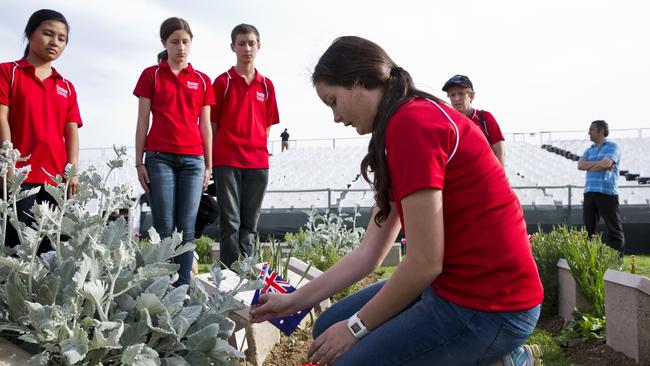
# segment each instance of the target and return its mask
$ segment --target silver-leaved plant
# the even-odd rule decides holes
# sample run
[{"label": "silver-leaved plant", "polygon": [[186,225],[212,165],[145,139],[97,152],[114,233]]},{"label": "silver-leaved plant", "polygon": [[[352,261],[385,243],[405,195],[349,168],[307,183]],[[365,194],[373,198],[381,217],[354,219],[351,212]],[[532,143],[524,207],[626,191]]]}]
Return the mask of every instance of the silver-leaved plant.
[{"label": "silver-leaved plant", "polygon": [[[0,171],[2,190],[0,208],[0,335],[32,348],[31,365],[133,365],[142,366],[165,365],[234,365],[243,355],[226,342],[234,329],[234,322],[227,317],[230,312],[245,306],[233,297],[237,292],[259,288],[258,281],[242,281],[233,291],[208,294],[197,282],[179,287],[171,286],[177,279],[178,265],[171,263],[171,258],[194,248],[193,244],[181,245],[182,237],[177,233],[163,240],[152,228],[149,243],[136,243],[125,219],[111,220],[111,214],[125,208],[132,209],[135,203],[129,198],[130,187],[123,185],[110,187],[106,184],[111,173],[123,167],[127,148],[115,148],[116,158],[108,163],[108,172],[104,177],[92,168],[78,174],[72,165],[66,166],[64,176],[51,176],[56,185],[44,187],[58,205],[37,204],[30,210],[35,222],[30,227],[18,221],[16,202],[37,192],[20,190],[30,166],[16,168],[16,162],[25,161],[9,142],[4,142],[0,150]],[[20,243],[13,248],[4,245],[8,224],[16,228]],[[79,192],[71,197],[67,195],[67,182],[75,175],[79,181]],[[49,238],[53,251],[37,255],[39,246],[45,238]],[[211,276],[217,287],[223,278],[219,267],[213,266]],[[242,261],[242,273],[255,273],[253,261]],[[99,209],[89,209],[92,201]]]}]

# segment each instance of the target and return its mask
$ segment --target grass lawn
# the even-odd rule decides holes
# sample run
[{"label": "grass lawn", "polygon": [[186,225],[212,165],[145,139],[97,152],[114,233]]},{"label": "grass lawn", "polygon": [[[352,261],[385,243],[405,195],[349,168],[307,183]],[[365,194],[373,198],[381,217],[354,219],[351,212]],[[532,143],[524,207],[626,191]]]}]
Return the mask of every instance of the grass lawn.
[{"label": "grass lawn", "polygon": [[[624,266],[623,271],[640,275],[650,278],[650,255],[626,255],[624,259]],[[632,263],[634,263],[635,270],[632,272]]]},{"label": "grass lawn", "polygon": [[211,264],[203,263],[199,263],[198,266],[198,270],[199,274],[206,273],[208,273],[210,268]]},{"label": "grass lawn", "polygon": [[542,358],[544,366],[577,366],[565,357],[559,345],[551,334],[541,329],[535,329],[533,333],[526,343],[529,344],[538,344],[542,350]]}]

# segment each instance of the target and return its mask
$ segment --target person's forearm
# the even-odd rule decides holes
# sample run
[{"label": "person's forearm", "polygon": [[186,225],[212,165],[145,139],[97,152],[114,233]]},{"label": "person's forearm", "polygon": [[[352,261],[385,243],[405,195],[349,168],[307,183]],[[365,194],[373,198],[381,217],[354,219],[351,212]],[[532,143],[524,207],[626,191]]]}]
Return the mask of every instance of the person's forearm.
[{"label": "person's forearm", "polygon": [[490,146],[493,152],[501,164],[501,165],[505,167],[505,144],[502,140]]},{"label": "person's forearm", "polygon": [[212,169],[212,144],[213,136],[211,124],[209,121],[210,113],[210,106],[205,106],[202,111],[200,122],[200,130],[202,137],[203,141],[204,155],[204,160],[206,169]]},{"label": "person's forearm", "polygon": [[141,97],[139,100],[138,110],[138,114],[135,138],[135,166],[143,164],[144,147],[146,140],[147,133],[149,128],[150,108],[151,102],[149,99]]},{"label": "person's forearm", "polygon": [[67,158],[67,162],[74,165],[76,169],[78,167],[79,145],[78,131],[78,127],[77,123],[73,122],[67,122],[65,129],[65,141]]},{"label": "person's forearm", "polygon": [[363,278],[380,265],[382,261],[392,246],[400,228],[397,210],[394,206],[389,216],[380,229],[374,223],[374,211],[371,218],[365,235],[360,245],[340,260],[327,271],[293,293],[298,302],[298,309],[303,309],[312,306],[337,293]]},{"label": "person's forearm", "polygon": [[578,165],[578,169],[580,170],[587,171],[603,171],[610,170],[612,166],[610,162],[603,159],[604,160],[596,161],[579,161]]},{"label": "person's forearm", "polygon": [[11,132],[8,119],[9,110],[8,106],[4,105],[0,105],[0,142],[11,141]]}]

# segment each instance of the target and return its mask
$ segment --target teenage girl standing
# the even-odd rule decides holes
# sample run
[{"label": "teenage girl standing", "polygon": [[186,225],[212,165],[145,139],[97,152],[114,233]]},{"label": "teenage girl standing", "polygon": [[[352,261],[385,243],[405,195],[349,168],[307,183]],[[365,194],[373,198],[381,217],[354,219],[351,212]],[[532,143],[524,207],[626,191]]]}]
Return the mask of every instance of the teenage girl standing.
[{"label": "teenage girl standing", "polygon": [[[52,66],[52,62],[58,59],[66,48],[68,41],[69,26],[65,17],[57,11],[46,9],[41,9],[32,14],[25,28],[25,36],[28,42],[22,59],[0,64],[0,141],[12,141],[14,147],[24,156],[31,155],[26,162],[18,162],[17,167],[31,165],[31,169],[21,189],[41,188],[36,194],[17,202],[17,212],[19,220],[29,226],[33,221],[28,212],[35,203],[46,202],[57,204],[42,186],[54,183],[47,174],[62,175],[67,163],[77,166],[79,149],[78,128],[82,126],[77,100],[77,94],[71,82],[65,78]],[[20,240],[12,226],[8,224],[5,244],[11,246],[18,244]],[[75,194],[78,189],[78,180],[74,176],[68,183],[68,194]],[[38,252],[51,250],[49,241],[44,240]]]},{"label": "teenage girl standing", "polygon": [[[193,242],[196,218],[201,195],[209,182],[212,163],[212,135],[210,123],[210,106],[215,103],[210,79],[206,74],[194,69],[188,61],[193,35],[188,23],[183,19],[174,17],[163,21],[160,30],[161,41],[165,49],[159,56],[160,63],[143,71],[133,93],[139,98],[136,137],[136,167],[141,187],[149,193],[154,227],[163,238],[171,236],[174,229],[182,233],[183,243]],[[180,265],[177,286],[190,283],[193,252],[189,251],[174,258],[174,262]],[[150,114],[153,118],[150,131]],[[143,164],[143,155],[146,150],[146,158]]]}]

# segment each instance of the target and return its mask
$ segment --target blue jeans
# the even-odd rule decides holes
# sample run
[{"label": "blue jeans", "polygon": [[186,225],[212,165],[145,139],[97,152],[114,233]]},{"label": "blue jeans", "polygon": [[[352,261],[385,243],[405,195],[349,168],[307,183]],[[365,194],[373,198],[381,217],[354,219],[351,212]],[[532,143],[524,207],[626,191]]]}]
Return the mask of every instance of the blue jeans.
[{"label": "blue jeans", "polygon": [[[469,309],[454,304],[437,296],[429,286],[413,303],[400,313],[371,332],[340,357],[335,364],[336,366],[351,365],[392,365],[452,365],[456,366],[473,365],[488,365],[522,345],[534,330],[540,311],[540,305],[528,310],[515,312],[486,312]],[[314,339],[332,325],[351,316],[360,309],[381,289],[385,282],[379,282],[352,295],[335,304],[318,318],[313,329]]]},{"label": "blue jeans", "polygon": [[224,266],[229,267],[241,256],[253,256],[254,241],[257,234],[257,225],[260,215],[261,207],[268,180],[268,169],[249,169],[224,166],[218,166],[213,168],[214,179],[216,186],[219,216],[220,259]]},{"label": "blue jeans", "polygon": [[[203,156],[196,156],[147,151],[145,164],[150,181],[149,189],[150,201],[153,222],[153,226],[162,238],[170,237],[175,229],[182,233],[183,243],[192,242],[194,238],[196,220],[200,199],[203,189],[203,183],[205,168]],[[191,273],[193,258],[193,250],[174,257],[174,263],[181,265],[178,271],[179,278],[175,285],[189,284],[191,280]]]}]

